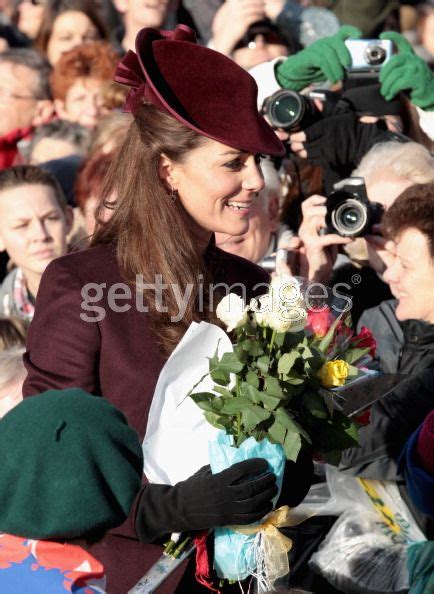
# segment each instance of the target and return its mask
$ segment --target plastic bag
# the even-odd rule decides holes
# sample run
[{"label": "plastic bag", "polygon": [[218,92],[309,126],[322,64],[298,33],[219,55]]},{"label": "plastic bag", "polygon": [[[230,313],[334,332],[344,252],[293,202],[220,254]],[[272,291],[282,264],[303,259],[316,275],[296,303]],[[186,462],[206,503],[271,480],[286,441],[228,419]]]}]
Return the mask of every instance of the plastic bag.
[{"label": "plastic bag", "polygon": [[333,505],[346,509],[335,524],[320,548],[311,558],[310,567],[321,574],[336,588],[349,593],[372,594],[401,593],[407,592],[409,587],[409,576],[407,566],[407,549],[410,544],[426,540],[399,493],[396,483],[359,479],[334,471],[329,471],[328,476],[331,498],[328,503],[330,509]]}]

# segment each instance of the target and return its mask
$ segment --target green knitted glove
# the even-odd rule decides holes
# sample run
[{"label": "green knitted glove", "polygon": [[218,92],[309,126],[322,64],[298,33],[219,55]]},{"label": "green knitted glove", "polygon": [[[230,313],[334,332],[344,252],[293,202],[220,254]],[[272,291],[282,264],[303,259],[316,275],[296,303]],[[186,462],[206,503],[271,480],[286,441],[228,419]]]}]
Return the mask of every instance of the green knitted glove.
[{"label": "green knitted glove", "polygon": [[360,29],[350,26],[343,26],[335,35],[318,40],[296,54],[288,58],[276,67],[276,77],[278,82],[282,87],[298,91],[313,83],[328,80],[333,83],[343,79],[345,72],[345,68],[350,66],[351,58],[348,50],[344,43],[347,38],[357,39],[361,37]]},{"label": "green knitted glove", "polygon": [[415,54],[409,42],[401,35],[395,32],[385,32],[380,35],[380,38],[390,40],[396,45],[399,53],[395,55],[382,67],[379,78],[381,85],[380,91],[386,100],[390,100],[402,91],[407,91],[413,104],[425,110],[430,111],[434,111],[434,76],[425,61]]}]

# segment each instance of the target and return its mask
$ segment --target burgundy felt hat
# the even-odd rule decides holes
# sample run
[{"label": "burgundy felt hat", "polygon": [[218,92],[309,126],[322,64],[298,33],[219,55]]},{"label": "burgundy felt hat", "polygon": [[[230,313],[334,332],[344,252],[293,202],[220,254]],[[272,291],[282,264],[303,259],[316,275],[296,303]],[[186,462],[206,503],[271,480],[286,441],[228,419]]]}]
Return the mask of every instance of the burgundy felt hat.
[{"label": "burgundy felt hat", "polygon": [[270,155],[284,155],[285,148],[274,132],[257,110],[257,84],[248,73],[229,58],[218,52],[196,44],[196,34],[186,25],[179,25],[172,31],[144,28],[138,33],[135,46],[136,52],[130,50],[120,62],[113,80],[131,87],[124,106],[125,111],[135,112],[145,100],[200,134],[232,147],[254,153],[262,153]]}]

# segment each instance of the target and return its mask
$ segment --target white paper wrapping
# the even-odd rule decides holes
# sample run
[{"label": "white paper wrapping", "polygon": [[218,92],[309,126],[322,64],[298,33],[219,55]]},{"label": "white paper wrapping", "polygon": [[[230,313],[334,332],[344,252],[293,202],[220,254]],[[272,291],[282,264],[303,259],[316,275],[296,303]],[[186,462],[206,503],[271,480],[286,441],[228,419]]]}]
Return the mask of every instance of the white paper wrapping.
[{"label": "white paper wrapping", "polygon": [[[214,356],[217,346],[219,358],[224,352],[233,352],[233,347],[227,334],[217,326],[204,322],[191,324],[185,335],[164,366],[159,377],[151,405],[145,437],[143,442],[144,464],[144,473],[150,482],[168,484],[174,484],[189,477],[203,466],[209,463],[208,442],[215,439],[218,430],[207,422],[202,411],[186,393],[209,371],[209,357]],[[195,389],[194,392],[211,391],[214,383],[208,375]]]}]

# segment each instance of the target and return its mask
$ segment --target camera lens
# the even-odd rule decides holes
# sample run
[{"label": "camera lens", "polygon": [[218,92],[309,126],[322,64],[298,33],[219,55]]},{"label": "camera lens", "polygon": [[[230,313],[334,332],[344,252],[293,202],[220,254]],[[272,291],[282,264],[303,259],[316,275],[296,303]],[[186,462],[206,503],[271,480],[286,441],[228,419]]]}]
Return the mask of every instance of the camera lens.
[{"label": "camera lens", "polygon": [[371,44],[366,47],[364,54],[365,59],[368,64],[373,65],[377,65],[381,64],[385,61],[386,57],[386,53],[385,49],[381,46],[375,44]]},{"label": "camera lens", "polygon": [[337,207],[331,214],[331,218],[332,224],[338,233],[343,236],[356,236],[364,230],[368,222],[368,214],[366,206],[355,199],[349,198],[337,206]]},{"label": "camera lens", "polygon": [[287,129],[294,127],[301,121],[305,111],[305,105],[301,96],[296,93],[289,90],[282,90],[274,94],[271,99],[268,108],[268,114],[271,124],[275,127]]}]

